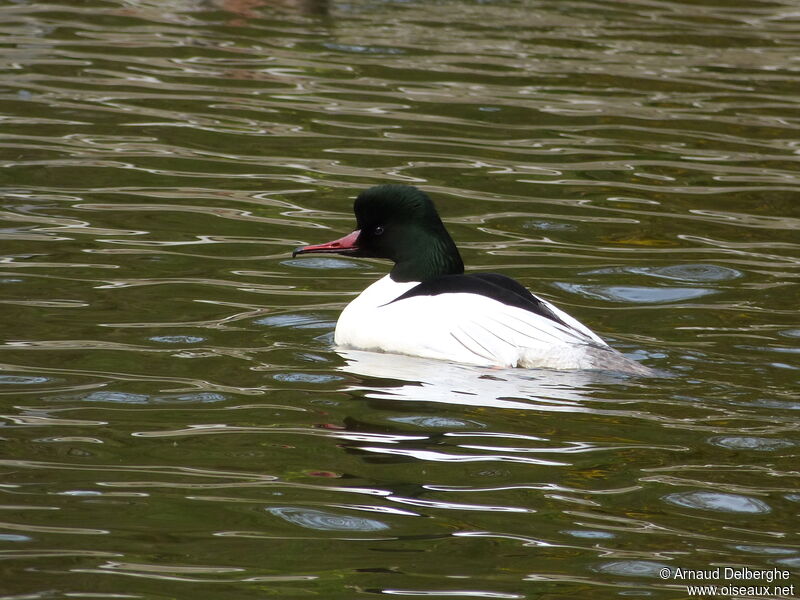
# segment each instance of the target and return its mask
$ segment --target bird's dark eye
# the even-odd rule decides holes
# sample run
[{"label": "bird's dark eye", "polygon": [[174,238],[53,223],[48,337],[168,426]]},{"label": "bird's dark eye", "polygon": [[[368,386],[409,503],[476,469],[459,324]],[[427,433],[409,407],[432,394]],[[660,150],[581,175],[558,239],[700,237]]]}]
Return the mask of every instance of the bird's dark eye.
[{"label": "bird's dark eye", "polygon": [[379,225],[375,227],[374,232],[375,235],[379,235],[383,234],[384,230],[384,227],[381,225]]}]

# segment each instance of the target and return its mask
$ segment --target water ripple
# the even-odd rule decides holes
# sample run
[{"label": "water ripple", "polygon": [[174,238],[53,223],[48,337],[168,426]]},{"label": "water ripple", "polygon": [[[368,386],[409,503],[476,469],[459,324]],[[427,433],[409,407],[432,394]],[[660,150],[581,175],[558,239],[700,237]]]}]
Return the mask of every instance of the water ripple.
[{"label": "water ripple", "polygon": [[377,531],[389,529],[388,525],[380,521],[358,517],[332,514],[322,511],[297,507],[270,507],[267,511],[291,523],[311,529],[330,531]]},{"label": "water ripple", "polygon": [[[353,591],[400,596],[522,598],[528,595],[673,597],[674,586],[657,578],[661,567],[708,568],[708,562],[795,570],[799,553],[788,526],[797,506],[797,236],[800,151],[797,86],[797,6],[788,0],[706,5],[666,0],[655,3],[490,1],[333,3],[323,0],[130,1],[29,3],[0,0],[5,45],[0,48],[0,242],[0,390],[4,513],[0,555],[19,567],[4,583],[9,598],[63,589],[63,594],[152,595],[153,583],[169,597],[186,597],[190,586],[213,584],[233,598],[267,587],[274,596],[352,597]],[[659,371],[645,382],[602,373],[496,370],[332,348],[333,327],[344,304],[388,270],[385,263],[354,257],[290,257],[293,247],[330,240],[353,229],[352,201],[360,189],[386,182],[418,184],[433,196],[469,270],[503,272],[579,318],[623,352]]]},{"label": "water ripple", "polygon": [[665,501],[682,507],[723,512],[738,513],[765,513],[771,510],[768,504],[758,499],[735,494],[697,491],[671,494],[664,497]]}]

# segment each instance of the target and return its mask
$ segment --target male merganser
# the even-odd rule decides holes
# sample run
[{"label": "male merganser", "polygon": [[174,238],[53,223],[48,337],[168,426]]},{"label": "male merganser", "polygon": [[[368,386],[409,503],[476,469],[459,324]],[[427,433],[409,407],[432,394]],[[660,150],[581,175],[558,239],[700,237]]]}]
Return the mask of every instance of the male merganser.
[{"label": "male merganser", "polygon": [[427,194],[412,186],[390,184],[373,187],[359,194],[353,205],[358,228],[346,236],[328,243],[297,248],[292,254],[323,253],[389,259],[395,263],[389,274],[368,287],[342,311],[336,326],[334,340],[338,347],[425,357],[483,366],[566,369],[602,369],[638,374],[651,373],[648,368],[623,356],[585,326],[550,303],[534,295],[518,282],[502,274],[490,273],[465,274],[461,255]]}]

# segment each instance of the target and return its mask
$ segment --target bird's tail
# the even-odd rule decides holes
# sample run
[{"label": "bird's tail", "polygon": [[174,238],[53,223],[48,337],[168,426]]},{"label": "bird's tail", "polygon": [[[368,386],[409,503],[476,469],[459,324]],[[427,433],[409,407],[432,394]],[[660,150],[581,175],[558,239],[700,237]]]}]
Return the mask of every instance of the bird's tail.
[{"label": "bird's tail", "polygon": [[592,346],[586,349],[586,359],[590,364],[592,369],[611,371],[639,376],[657,376],[658,372],[638,362],[628,358],[619,352],[609,347],[597,346]]}]

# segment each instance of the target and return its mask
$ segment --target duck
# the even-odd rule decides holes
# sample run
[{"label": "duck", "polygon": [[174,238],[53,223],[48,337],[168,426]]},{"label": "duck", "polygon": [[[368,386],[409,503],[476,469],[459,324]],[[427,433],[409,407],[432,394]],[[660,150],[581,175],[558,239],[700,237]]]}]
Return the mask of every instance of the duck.
[{"label": "duck", "polygon": [[621,354],[579,321],[508,276],[498,273],[466,273],[460,253],[427,193],[413,185],[385,184],[372,187],[358,194],[353,205],[357,228],[344,237],[326,243],[297,247],[292,255],[331,254],[389,260],[394,264],[388,274],[370,285],[344,308],[335,326],[334,343],[338,348],[413,356],[483,367],[508,368],[614,371],[637,375],[651,374],[649,368]]}]

